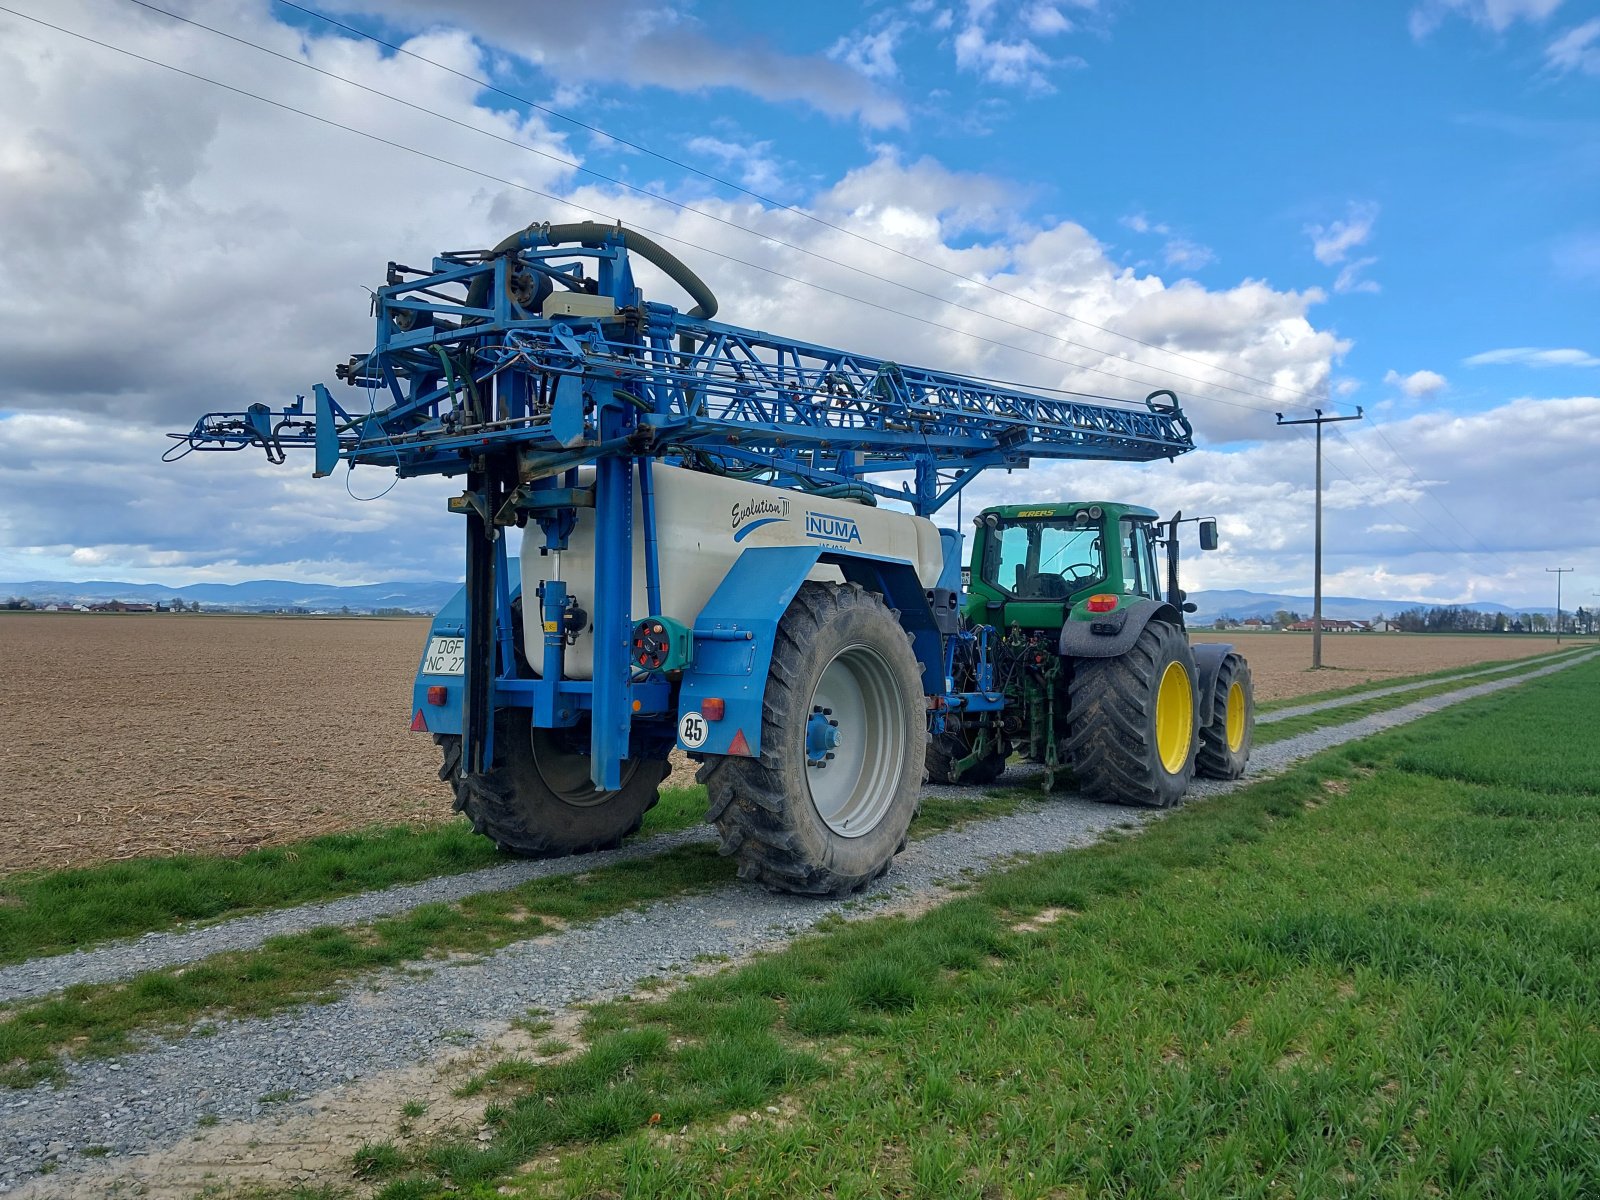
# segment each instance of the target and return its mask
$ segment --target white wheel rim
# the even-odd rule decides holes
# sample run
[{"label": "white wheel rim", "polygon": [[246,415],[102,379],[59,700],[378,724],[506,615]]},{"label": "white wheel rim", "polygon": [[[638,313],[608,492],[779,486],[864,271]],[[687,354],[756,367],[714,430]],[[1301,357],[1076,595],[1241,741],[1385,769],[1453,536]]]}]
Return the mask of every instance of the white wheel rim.
[{"label": "white wheel rim", "polygon": [[[832,757],[819,764],[808,761],[805,771],[811,799],[819,816],[834,834],[851,838],[863,836],[877,827],[889,811],[903,775],[906,752],[906,702],[888,663],[877,651],[863,644],[842,649],[823,670],[807,709],[808,715],[822,708],[838,723],[838,743],[832,748]],[[803,723],[800,732],[802,758],[805,754],[805,731]]]}]

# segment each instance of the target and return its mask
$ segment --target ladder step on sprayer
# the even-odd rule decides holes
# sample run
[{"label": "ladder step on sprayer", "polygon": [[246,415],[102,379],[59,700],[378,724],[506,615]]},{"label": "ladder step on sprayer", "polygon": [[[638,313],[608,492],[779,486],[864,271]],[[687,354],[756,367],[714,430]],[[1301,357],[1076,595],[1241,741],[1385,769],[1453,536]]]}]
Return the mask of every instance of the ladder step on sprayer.
[{"label": "ladder step on sprayer", "polygon": [[[361,399],[347,408],[319,383],[312,403],[204,415],[167,454],[262,448],[273,462],[310,448],[320,477],[347,463],[465,480],[449,507],[465,519],[465,585],[434,619],[416,677],[411,728],[434,734],[457,808],[506,852],[553,856],[611,847],[640,826],[677,747],[699,761],[712,820],[742,876],[776,889],[819,895],[847,894],[884,873],[903,844],[924,780],[991,783],[1018,752],[1100,800],[1161,807],[1179,803],[1194,773],[1236,778],[1249,756],[1254,706],[1247,663],[1227,645],[1189,645],[1178,578],[1178,518],[1110,502],[1057,502],[989,508],[977,517],[970,566],[961,564],[962,534],[928,519],[986,468],[1025,468],[1033,459],[1159,460],[1193,448],[1192,431],[1172,392],[1155,392],[1138,406],[1068,395],[1042,396],[719,323],[715,295],[680,260],[634,230],[581,223],[529,226],[489,250],[439,254],[425,271],[392,262],[375,297],[376,346],[336,368]],[[692,298],[688,312],[645,298],[633,280],[632,256],[649,261]],[[507,554],[509,528],[523,528],[520,560]],[[1202,547],[1216,546],[1215,522],[1200,521]]]}]

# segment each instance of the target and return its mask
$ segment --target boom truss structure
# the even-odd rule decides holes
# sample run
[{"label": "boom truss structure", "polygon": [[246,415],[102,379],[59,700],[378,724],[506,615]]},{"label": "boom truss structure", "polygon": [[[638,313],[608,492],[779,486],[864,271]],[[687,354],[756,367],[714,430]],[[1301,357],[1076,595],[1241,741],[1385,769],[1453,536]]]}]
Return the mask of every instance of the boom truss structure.
[{"label": "boom truss structure", "polygon": [[[376,345],[338,369],[341,379],[367,391],[362,404],[343,405],[318,384],[312,413],[303,404],[204,415],[168,454],[261,447],[277,462],[293,447],[315,448],[318,475],[329,474],[339,462],[392,467],[400,476],[467,473],[480,456],[514,453],[523,485],[608,456],[646,457],[804,490],[905,500],[922,516],[936,511],[983,469],[1024,467],[1033,459],[1154,460],[1193,449],[1192,429],[1171,392],[1156,392],[1138,407],[1090,397],[1034,394],[956,374],[920,368],[716,322],[714,297],[678,260],[630,230],[587,224],[531,227],[492,250],[441,254],[425,272],[391,262],[386,285],[375,293]],[[644,299],[633,281],[629,250],[649,258],[702,301],[689,313]],[[615,405],[622,420],[601,419]]]}]

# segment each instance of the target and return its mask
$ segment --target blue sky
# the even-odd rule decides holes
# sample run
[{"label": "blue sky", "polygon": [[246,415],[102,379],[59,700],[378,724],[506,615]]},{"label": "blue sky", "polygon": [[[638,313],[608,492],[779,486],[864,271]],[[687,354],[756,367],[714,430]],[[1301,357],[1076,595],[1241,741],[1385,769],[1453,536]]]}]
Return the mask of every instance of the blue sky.
[{"label": "blue sky", "polygon": [[[985,482],[978,500],[1098,493],[1218,512],[1228,547],[1196,567],[1198,584],[1309,589],[1309,449],[1300,435],[1272,429],[1272,412],[1368,411],[1329,440],[1330,592],[1547,604],[1545,565],[1574,565],[1579,592],[1600,591],[1600,334],[1600,5],[1569,0],[1183,4],[1104,0],[755,5],[689,0],[605,0],[592,4],[346,0],[318,11],[761,195],[760,201],[267,0],[167,1],[161,7],[494,134],[497,143],[129,3],[17,1],[19,11],[567,200],[570,209],[167,72],[28,21],[0,15],[0,275],[10,391],[0,401],[0,578],[234,579],[286,575],[338,582],[454,574],[457,534],[431,485],[407,483],[379,501],[240,458],[159,468],[147,448],[201,410],[303,392],[369,337],[360,293],[389,260],[493,240],[528,220],[600,212],[663,230],[724,296],[725,319],[912,361],[1130,397],[1161,384],[1183,395],[1205,448],[1166,469],[1073,464]],[[722,225],[506,145],[528,145],[721,218]],[[899,317],[734,265],[721,253],[877,301]],[[730,227],[737,224],[861,268],[845,272]],[[85,304],[81,279],[119,275],[116,297]],[[387,481],[356,474],[350,492],[376,496]],[[884,281],[958,300],[955,309]]]}]

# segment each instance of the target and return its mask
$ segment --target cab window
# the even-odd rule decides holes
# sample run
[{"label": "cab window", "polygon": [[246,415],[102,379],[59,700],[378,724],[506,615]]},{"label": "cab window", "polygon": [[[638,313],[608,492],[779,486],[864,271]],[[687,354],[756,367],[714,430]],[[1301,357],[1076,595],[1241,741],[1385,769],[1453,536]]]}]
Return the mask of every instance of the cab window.
[{"label": "cab window", "polygon": [[1063,599],[1105,578],[1103,547],[1099,526],[1078,524],[1069,520],[1033,520],[1002,521],[989,532],[983,564],[983,580],[1017,599]]},{"label": "cab window", "polygon": [[1126,593],[1156,598],[1159,594],[1153,531],[1148,520],[1124,517],[1121,521],[1122,590]]}]

